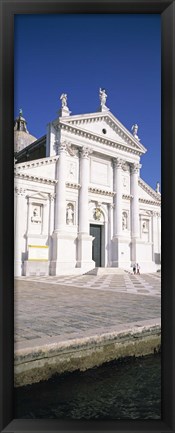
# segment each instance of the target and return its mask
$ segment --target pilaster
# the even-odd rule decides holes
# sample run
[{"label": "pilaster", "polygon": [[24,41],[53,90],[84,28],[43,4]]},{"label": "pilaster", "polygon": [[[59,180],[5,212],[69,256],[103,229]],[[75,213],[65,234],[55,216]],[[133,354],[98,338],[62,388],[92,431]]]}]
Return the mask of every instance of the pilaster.
[{"label": "pilaster", "polygon": [[24,250],[23,245],[23,237],[25,233],[25,229],[24,225],[25,223],[25,195],[26,191],[23,187],[17,186],[15,188],[15,193],[14,197],[15,203],[15,217],[14,238],[14,276],[19,276],[23,275],[23,270],[22,251]]}]

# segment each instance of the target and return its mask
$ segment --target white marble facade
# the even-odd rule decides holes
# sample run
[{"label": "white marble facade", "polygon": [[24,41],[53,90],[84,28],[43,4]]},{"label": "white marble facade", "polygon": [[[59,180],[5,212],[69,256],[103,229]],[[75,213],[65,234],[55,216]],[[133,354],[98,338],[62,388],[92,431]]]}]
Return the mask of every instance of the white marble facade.
[{"label": "white marble facade", "polygon": [[[16,164],[15,169],[15,275],[51,275],[84,273],[92,269],[97,265],[104,267],[120,267],[129,270],[134,262],[139,262],[142,271],[151,272],[160,269],[161,251],[161,198],[159,190],[155,191],[140,178],[140,158],[146,151],[138,136],[138,126],[134,124],[131,133],[124,127],[105,105],[104,89],[100,89],[100,107],[98,112],[80,115],[71,115],[67,105],[67,95],[63,94],[61,100],[62,106],[58,117],[48,125],[46,139],[46,157],[39,159]],[[94,252],[93,245],[95,241],[93,229],[99,232],[100,239]],[[98,255],[98,264],[94,260],[94,254]]]}]

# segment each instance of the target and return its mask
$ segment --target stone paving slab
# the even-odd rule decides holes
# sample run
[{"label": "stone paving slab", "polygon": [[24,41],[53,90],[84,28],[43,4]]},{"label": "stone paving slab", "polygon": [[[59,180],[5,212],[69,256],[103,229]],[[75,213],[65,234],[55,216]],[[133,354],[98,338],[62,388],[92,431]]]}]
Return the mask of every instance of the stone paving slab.
[{"label": "stone paving slab", "polygon": [[15,280],[15,322],[14,326],[15,332],[15,386],[20,386],[46,379],[56,372],[72,371],[77,368],[84,369],[89,368],[119,357],[152,353],[160,347],[160,319],[161,311],[160,288],[160,278],[153,276],[130,276],[126,274],[123,280],[120,276],[94,277],[89,280],[89,276],[73,277],[69,279],[61,277],[43,278],[19,278]]},{"label": "stone paving slab", "polygon": [[[145,275],[143,276],[130,276],[126,275],[125,286],[120,276],[106,278],[104,275],[99,286],[99,276],[92,276],[93,280],[89,279],[90,275],[81,276],[82,286],[78,285],[80,281],[80,277],[75,277],[71,279],[59,277],[41,279],[31,278],[25,278],[17,279],[15,283],[15,342],[19,344],[25,341],[33,340],[34,345],[42,338],[56,336],[62,341],[73,338],[79,334],[79,336],[84,335],[88,332],[93,333],[99,330],[105,331],[109,328],[115,328],[119,325],[137,321],[153,319],[160,316],[161,312],[160,291],[160,278],[156,276]],[[72,280],[76,282],[76,286],[71,284]],[[108,281],[106,288],[103,284]],[[130,289],[129,283],[133,284]],[[88,286],[91,281],[91,287]]]}]

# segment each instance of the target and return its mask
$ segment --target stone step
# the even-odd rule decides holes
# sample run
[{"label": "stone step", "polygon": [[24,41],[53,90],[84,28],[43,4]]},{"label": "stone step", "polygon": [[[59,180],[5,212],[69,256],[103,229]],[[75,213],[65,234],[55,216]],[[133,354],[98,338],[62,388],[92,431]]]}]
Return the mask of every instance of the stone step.
[{"label": "stone step", "polygon": [[87,272],[86,271],[86,275],[112,275],[110,274],[119,275],[123,275],[125,274],[125,270],[121,268],[109,267],[96,267],[91,270]]}]

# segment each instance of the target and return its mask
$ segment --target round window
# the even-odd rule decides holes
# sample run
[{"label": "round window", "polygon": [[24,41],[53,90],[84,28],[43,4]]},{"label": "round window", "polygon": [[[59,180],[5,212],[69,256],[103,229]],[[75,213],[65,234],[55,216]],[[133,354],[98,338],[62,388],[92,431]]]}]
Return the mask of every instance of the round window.
[{"label": "round window", "polygon": [[106,129],[102,129],[103,134],[106,134],[107,133]]}]

